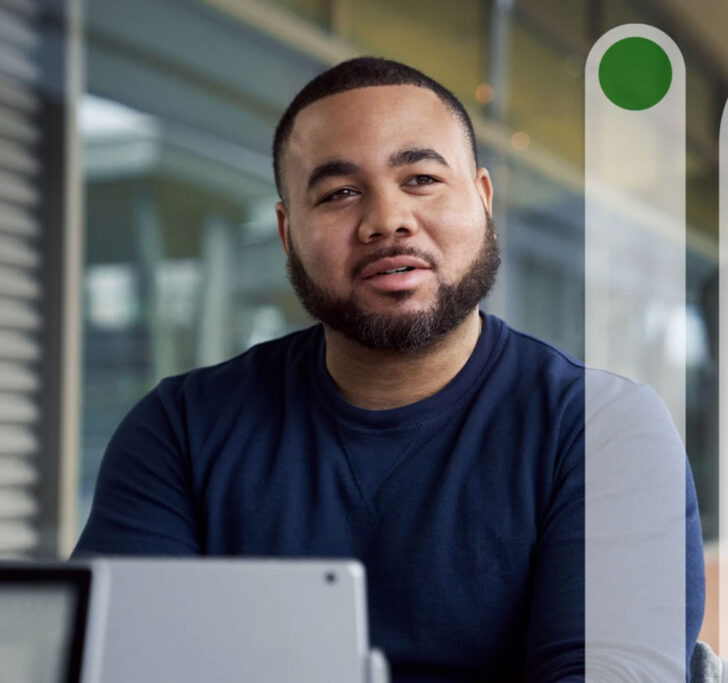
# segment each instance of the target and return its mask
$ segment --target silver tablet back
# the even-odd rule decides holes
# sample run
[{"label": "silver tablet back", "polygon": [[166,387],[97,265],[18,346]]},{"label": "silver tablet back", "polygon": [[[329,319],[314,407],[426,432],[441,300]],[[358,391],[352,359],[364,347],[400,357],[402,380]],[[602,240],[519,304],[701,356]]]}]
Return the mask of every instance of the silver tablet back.
[{"label": "silver tablet back", "polygon": [[92,562],[109,575],[104,636],[99,658],[100,680],[104,683],[155,683],[162,681],[220,683],[328,683],[365,683],[370,680],[386,680],[386,666],[379,653],[369,654],[364,573],[361,563],[346,560],[216,559],[105,559]]}]

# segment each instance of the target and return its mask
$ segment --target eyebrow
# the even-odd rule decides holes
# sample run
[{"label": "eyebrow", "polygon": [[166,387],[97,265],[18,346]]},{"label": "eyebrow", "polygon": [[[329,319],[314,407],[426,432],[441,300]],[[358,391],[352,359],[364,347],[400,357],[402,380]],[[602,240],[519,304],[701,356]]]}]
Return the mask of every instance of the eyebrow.
[{"label": "eyebrow", "polygon": [[450,166],[443,157],[432,148],[411,148],[398,151],[390,156],[389,163],[389,167],[395,167],[412,164],[424,160],[431,160],[448,167]]},{"label": "eyebrow", "polygon": [[[316,185],[326,178],[353,174],[360,170],[358,165],[344,160],[332,160],[323,163],[314,168],[309,177],[307,187],[309,191]],[[389,159],[389,167],[393,168],[407,165],[426,160],[431,160],[449,168],[447,161],[437,152],[431,148],[407,148],[393,153]]]},{"label": "eyebrow", "polygon": [[360,169],[355,163],[340,160],[333,160],[318,165],[310,174],[307,186],[307,190],[311,190],[314,186],[326,178],[331,177],[353,174]]}]

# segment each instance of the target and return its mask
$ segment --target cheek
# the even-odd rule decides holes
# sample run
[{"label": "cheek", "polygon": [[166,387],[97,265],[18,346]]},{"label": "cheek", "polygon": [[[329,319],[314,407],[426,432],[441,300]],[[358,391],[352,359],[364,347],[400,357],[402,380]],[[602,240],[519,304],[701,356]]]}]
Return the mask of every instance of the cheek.
[{"label": "cheek", "polygon": [[485,216],[482,204],[476,205],[466,197],[463,201],[455,201],[450,198],[433,203],[429,208],[427,214],[422,216],[422,220],[429,226],[431,234],[444,250],[472,249],[472,242],[481,240],[485,224]]},{"label": "cheek", "polygon": [[347,252],[343,240],[333,231],[326,234],[322,231],[309,233],[305,247],[304,263],[308,266],[311,274],[323,283],[331,284],[346,276]]},{"label": "cheek", "polygon": [[443,277],[447,281],[454,281],[459,277],[462,271],[470,265],[475,255],[481,247],[485,229],[485,214],[482,205],[473,206],[467,199],[461,202],[442,202],[432,206],[430,211],[422,219],[427,226],[427,231],[439,252]]}]

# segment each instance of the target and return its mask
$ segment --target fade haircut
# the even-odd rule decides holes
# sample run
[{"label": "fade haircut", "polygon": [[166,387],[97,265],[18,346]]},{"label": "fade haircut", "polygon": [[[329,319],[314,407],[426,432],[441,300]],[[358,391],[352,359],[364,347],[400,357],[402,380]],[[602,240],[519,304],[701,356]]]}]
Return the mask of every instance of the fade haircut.
[{"label": "fade haircut", "polygon": [[462,104],[452,92],[417,69],[395,61],[376,57],[358,57],[340,63],[312,79],[294,98],[282,116],[276,128],[273,143],[273,162],[275,182],[279,196],[283,199],[283,181],[281,164],[285,145],[292,131],[296,117],[303,108],[321,99],[341,92],[358,88],[374,86],[411,85],[426,88],[435,93],[457,118],[468,138],[476,168],[478,164],[475,136],[471,119]]}]

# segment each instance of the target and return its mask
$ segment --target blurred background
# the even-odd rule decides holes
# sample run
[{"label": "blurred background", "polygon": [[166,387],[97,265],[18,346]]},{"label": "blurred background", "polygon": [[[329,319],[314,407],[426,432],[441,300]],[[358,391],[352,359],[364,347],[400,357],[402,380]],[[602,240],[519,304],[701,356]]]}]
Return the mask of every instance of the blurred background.
[{"label": "blurred background", "polygon": [[459,0],[444,7],[441,0],[88,0],[0,0],[0,554],[67,557],[87,516],[100,461],[111,434],[131,406],[165,376],[227,359],[252,345],[311,324],[285,278],[285,255],[277,237],[270,149],[274,126],[293,95],[314,75],[341,60],[364,53],[392,57],[421,69],[456,92],[474,119],[482,163],[490,169],[495,185],[495,215],[505,258],[498,285],[484,307],[516,326],[583,358],[584,332],[583,68],[589,48],[608,28],[639,21],[661,28],[679,44],[687,65],[687,388],[687,447],[699,494],[709,580],[708,610],[702,638],[717,648],[716,545],[718,534],[717,377],[718,125],[728,91],[728,5],[709,0]]}]

